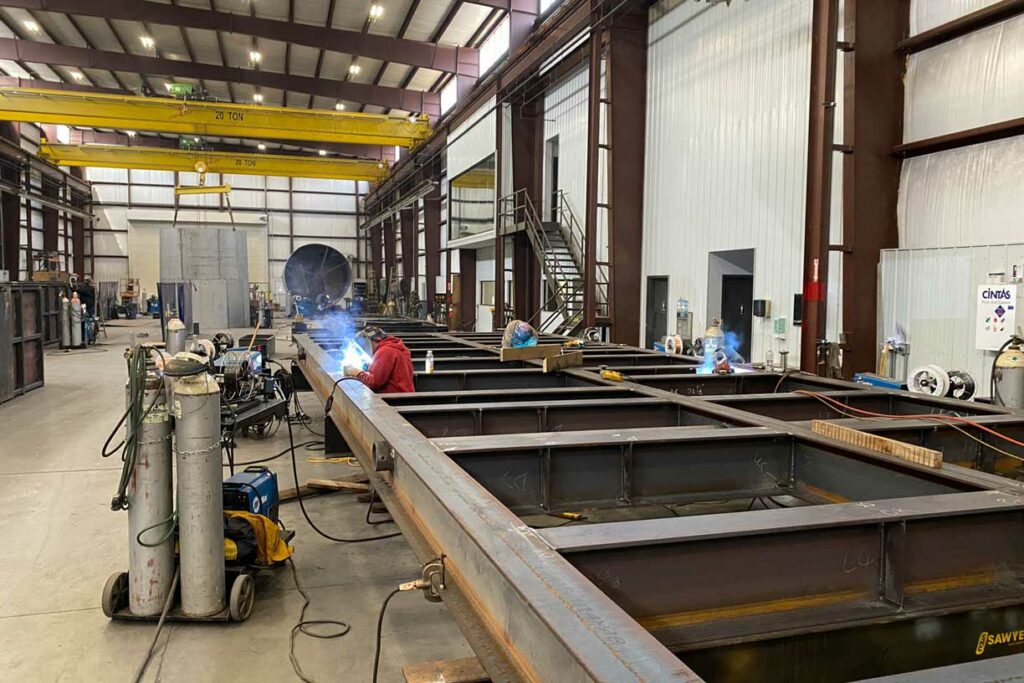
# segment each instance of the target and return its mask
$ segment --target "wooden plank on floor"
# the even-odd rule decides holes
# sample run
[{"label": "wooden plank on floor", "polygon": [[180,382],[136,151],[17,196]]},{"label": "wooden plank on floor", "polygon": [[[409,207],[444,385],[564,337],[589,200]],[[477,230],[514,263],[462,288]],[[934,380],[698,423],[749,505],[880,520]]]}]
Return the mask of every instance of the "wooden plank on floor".
[{"label": "wooden plank on floor", "polygon": [[580,350],[550,357],[544,359],[543,368],[543,372],[547,373],[571,367],[581,367],[583,363],[583,354]]},{"label": "wooden plank on floor", "polygon": [[476,657],[469,657],[460,659],[423,662],[405,666],[403,672],[406,683],[488,683],[490,678]]},{"label": "wooden plank on floor", "polygon": [[[334,491],[339,490],[337,487],[312,487],[308,481],[307,484],[300,487],[299,491],[303,497],[320,495]],[[354,484],[361,484],[365,486],[368,481],[368,479],[364,473],[360,472],[359,473],[332,480],[325,480],[336,482],[348,482]],[[294,487],[287,489],[281,490],[279,496],[280,502],[285,503],[295,500],[299,495]],[[367,489],[349,489],[347,490],[362,491],[368,490]]]},{"label": "wooden plank on floor", "polygon": [[813,420],[811,429],[816,433],[842,442],[861,447],[880,453],[897,457],[907,461],[933,468],[940,469],[943,463],[943,456],[941,452],[891,439],[822,420]]},{"label": "wooden plank on floor", "polygon": [[347,481],[343,479],[308,479],[305,485],[313,489],[322,489],[353,492],[365,492],[369,491],[369,485],[366,483]]},{"label": "wooden plank on floor", "polygon": [[540,344],[531,347],[511,348],[502,348],[500,351],[500,359],[502,362],[513,361],[543,359],[560,354],[562,349],[561,345],[557,344]]}]

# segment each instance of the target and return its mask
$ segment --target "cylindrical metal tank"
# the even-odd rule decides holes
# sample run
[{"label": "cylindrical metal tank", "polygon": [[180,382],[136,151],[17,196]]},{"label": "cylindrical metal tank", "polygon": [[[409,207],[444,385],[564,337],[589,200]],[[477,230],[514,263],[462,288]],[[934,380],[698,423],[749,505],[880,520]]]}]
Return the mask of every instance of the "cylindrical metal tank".
[{"label": "cylindrical metal tank", "polygon": [[61,339],[60,344],[62,348],[67,348],[71,346],[71,301],[62,295],[60,306],[59,326]]},{"label": "cylindrical metal tank", "polygon": [[[173,535],[158,545],[149,548],[169,532],[173,510],[173,487],[170,424],[165,395],[155,374],[147,373],[143,409],[153,406],[138,429],[136,460],[127,491],[129,530],[129,609],[135,616],[155,616],[160,614],[171,589],[175,567]],[[138,542],[139,534],[148,529],[142,536],[143,545]]]},{"label": "cylindrical metal tank", "polygon": [[71,346],[78,347],[82,345],[82,304],[75,293],[70,301],[70,336]]},{"label": "cylindrical metal tank", "polygon": [[1011,408],[1024,409],[1024,352],[1020,347],[1012,346],[999,355],[996,361],[995,378],[996,395],[1000,404]]},{"label": "cylindrical metal tank", "polygon": [[180,558],[181,609],[189,616],[210,616],[225,609],[225,563],[224,559],[220,400],[220,387],[212,376],[203,373],[177,380],[174,390],[175,444],[177,471],[177,492]]},{"label": "cylindrical metal tank", "polygon": [[186,343],[187,331],[183,322],[176,317],[169,319],[166,325],[166,353],[171,356],[186,350]]}]

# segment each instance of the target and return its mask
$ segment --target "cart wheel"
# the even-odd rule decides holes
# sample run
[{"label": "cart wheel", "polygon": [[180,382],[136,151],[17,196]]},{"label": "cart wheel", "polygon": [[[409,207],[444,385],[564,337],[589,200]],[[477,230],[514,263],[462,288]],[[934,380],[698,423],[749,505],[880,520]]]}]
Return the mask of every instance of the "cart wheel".
[{"label": "cart wheel", "polygon": [[229,613],[232,621],[241,622],[247,620],[252,613],[255,597],[255,586],[253,577],[249,574],[238,574],[232,584],[229,601]]},{"label": "cart wheel", "polygon": [[127,595],[129,587],[129,578],[127,572],[115,572],[108,578],[103,589],[101,606],[104,615],[110,618],[121,608]]}]

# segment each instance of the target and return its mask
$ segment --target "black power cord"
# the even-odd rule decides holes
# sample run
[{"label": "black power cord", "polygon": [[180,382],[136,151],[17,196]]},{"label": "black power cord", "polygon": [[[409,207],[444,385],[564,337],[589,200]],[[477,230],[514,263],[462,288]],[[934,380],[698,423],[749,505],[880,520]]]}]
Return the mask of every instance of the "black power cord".
[{"label": "black power cord", "polygon": [[401,536],[400,532],[375,536],[354,539],[350,539],[333,536],[320,529],[312,520],[305,507],[298,475],[292,424],[289,419],[288,428],[292,468],[296,490],[296,494],[300,509],[305,519],[312,529],[321,536],[332,541],[342,543],[360,543],[387,539]]},{"label": "black power cord", "polygon": [[377,683],[382,640],[382,626],[386,610],[388,605],[394,596],[403,591],[401,587],[392,590],[382,604],[378,617],[376,631],[374,660],[372,678],[372,682]]},{"label": "black power cord", "polygon": [[[289,657],[296,676],[304,683],[315,683],[314,679],[309,678],[302,669],[295,652],[295,644],[296,636],[300,633],[307,636],[320,639],[336,639],[344,636],[352,629],[348,623],[337,620],[309,620],[305,619],[306,612],[311,603],[310,597],[299,582],[296,567],[292,558],[288,558],[288,562],[291,568],[294,582],[297,590],[303,598],[304,602],[298,621],[293,627],[290,634]],[[309,630],[309,627],[318,627],[335,627],[336,631],[318,632]]]}]

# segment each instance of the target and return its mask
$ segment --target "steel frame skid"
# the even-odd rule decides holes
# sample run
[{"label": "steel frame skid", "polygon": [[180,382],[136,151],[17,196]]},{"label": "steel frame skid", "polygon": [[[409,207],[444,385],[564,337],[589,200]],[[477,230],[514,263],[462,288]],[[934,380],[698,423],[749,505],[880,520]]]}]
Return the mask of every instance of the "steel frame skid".
[{"label": "steel frame skid", "polygon": [[[697,360],[608,344],[587,344],[582,367],[545,375],[539,361],[499,362],[500,333],[445,333],[404,320],[374,322],[399,331],[420,370],[427,349],[434,351],[435,373],[416,372],[417,394],[376,395],[354,381],[337,385],[331,416],[422,562],[444,555],[447,578],[444,600],[493,680],[546,681],[656,681],[673,680],[846,681],[1015,653],[1001,638],[986,648],[982,635],[1017,631],[1024,620],[1024,484],[1016,480],[1024,450],[1003,444],[981,430],[921,420],[886,421],[848,418],[799,390],[812,390],[855,408],[893,414],[957,414],[1015,437],[1024,436],[1024,415],[991,406],[876,389],[804,375],[759,372],[724,376],[696,375]],[[813,419],[825,419],[944,451],[944,466],[937,470],[825,438],[810,430]],[[315,392],[325,400],[341,370],[330,332],[315,330],[297,336],[299,364]],[[619,369],[629,377],[621,383],[601,379],[600,366]]]}]

